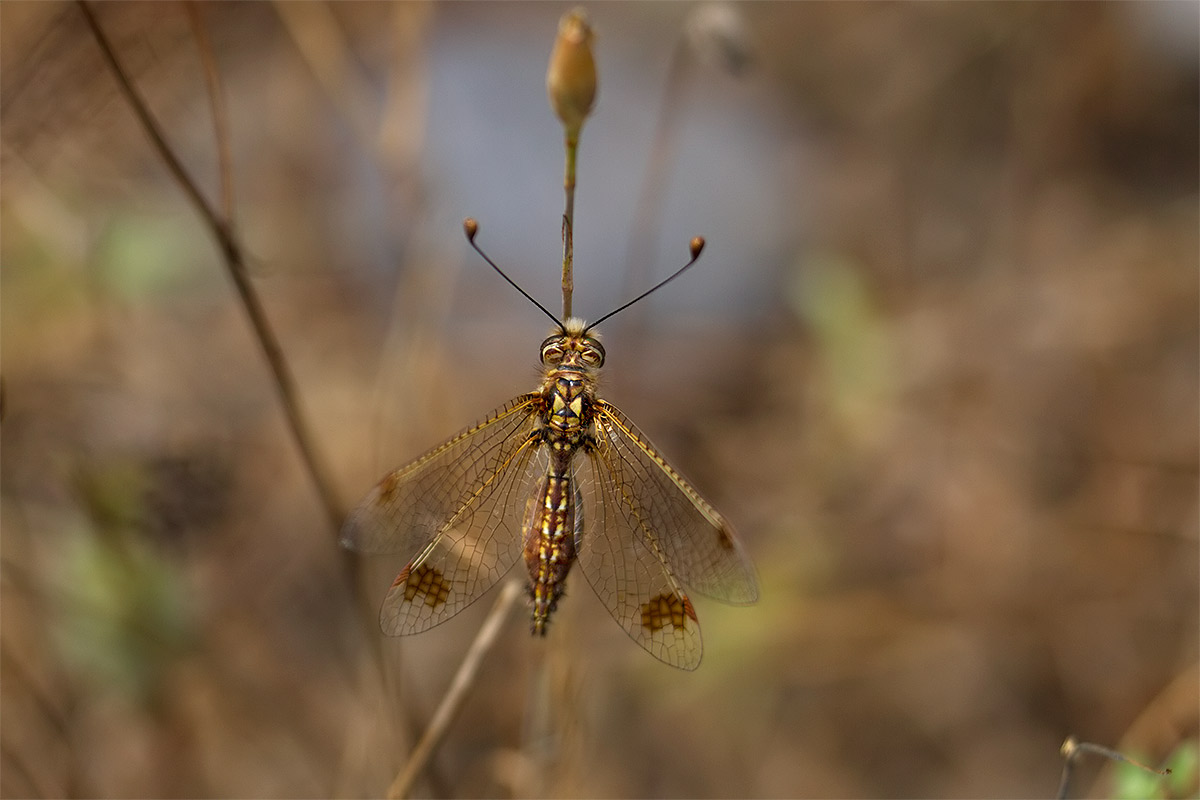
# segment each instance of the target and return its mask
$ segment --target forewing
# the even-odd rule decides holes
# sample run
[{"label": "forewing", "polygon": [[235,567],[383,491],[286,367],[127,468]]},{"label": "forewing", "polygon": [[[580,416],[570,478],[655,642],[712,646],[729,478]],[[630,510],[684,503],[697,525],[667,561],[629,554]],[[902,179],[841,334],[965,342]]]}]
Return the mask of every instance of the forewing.
[{"label": "forewing", "polygon": [[657,451],[641,432],[617,409],[605,401],[597,401],[599,406],[596,421],[597,448],[603,462],[610,469],[613,494],[619,499],[629,528],[655,552],[661,552],[671,571],[684,585],[704,595],[730,604],[750,604],[758,599],[757,581],[754,568],[728,522]]},{"label": "forewing", "polygon": [[543,449],[532,435],[536,423],[538,395],[518,397],[479,422],[407,465],[392,472],[376,485],[349,517],[340,536],[344,546],[366,553],[400,553],[408,560],[385,599],[380,617],[381,627],[389,636],[418,632],[438,624],[469,605],[506,573],[521,551],[521,525],[534,480],[545,473]]}]

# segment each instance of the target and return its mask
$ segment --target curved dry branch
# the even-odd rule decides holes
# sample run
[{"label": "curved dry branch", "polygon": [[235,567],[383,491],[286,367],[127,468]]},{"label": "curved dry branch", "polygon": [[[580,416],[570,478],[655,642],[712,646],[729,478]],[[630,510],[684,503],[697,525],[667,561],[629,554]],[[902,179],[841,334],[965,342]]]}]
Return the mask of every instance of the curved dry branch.
[{"label": "curved dry branch", "polygon": [[[79,0],[79,6],[122,93],[126,98],[155,149],[216,240],[225,264],[269,366],[292,434],[307,469],[316,487],[335,536],[346,514],[337,498],[325,464],[318,454],[310,431],[301,413],[294,380],[261,302],[250,281],[239,241],[233,234],[230,221],[213,209],[168,143],[159,125],[117,58],[112,46],[87,2]],[[222,187],[229,186],[227,154],[222,153]],[[223,125],[223,117],[218,112],[215,116],[217,126]],[[230,189],[222,189],[226,197],[231,197]]]}]

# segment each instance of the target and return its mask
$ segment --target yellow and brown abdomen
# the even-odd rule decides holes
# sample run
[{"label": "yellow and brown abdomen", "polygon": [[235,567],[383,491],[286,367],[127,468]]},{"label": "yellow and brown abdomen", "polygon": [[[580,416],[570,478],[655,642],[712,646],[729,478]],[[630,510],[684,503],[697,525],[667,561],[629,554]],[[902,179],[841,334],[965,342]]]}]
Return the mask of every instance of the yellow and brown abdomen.
[{"label": "yellow and brown abdomen", "polygon": [[[565,579],[576,557],[576,542],[577,512],[574,487],[566,465],[561,458],[554,458],[539,495],[532,503],[524,532],[524,556],[530,579],[530,592],[533,603],[531,632],[544,636],[549,618],[563,592]],[[557,469],[556,461],[562,464],[563,469]]]}]

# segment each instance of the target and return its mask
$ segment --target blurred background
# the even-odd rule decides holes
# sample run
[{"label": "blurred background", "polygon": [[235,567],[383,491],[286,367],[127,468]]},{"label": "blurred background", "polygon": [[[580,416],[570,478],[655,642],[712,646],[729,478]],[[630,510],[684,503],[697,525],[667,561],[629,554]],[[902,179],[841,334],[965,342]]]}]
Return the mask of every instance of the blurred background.
[{"label": "blurred background", "polygon": [[[548,639],[529,638],[524,608],[514,613],[417,792],[435,796],[1037,797],[1056,791],[1068,733],[1177,770],[1170,782],[1081,762],[1071,795],[1196,796],[1200,323],[1198,4],[1184,3],[598,4],[590,8],[601,92],[581,141],[576,204],[576,313],[595,319],[680,266],[694,234],[710,244],[688,276],[606,324],[605,397],[619,405],[735,524],[760,571],[761,601],[740,609],[698,599],[707,652],[698,672],[674,671],[629,642],[576,574]],[[496,593],[426,635],[381,641],[375,614],[400,562],[343,554],[285,424],[268,370],[210,236],[140,129],[75,4],[0,3],[0,264],[3,349],[0,793],[4,796],[380,796],[427,722]],[[201,3],[227,107],[237,230],[342,504],[352,506],[383,474],[533,386],[546,320],[467,249],[460,219],[476,216],[487,252],[548,308],[558,307],[563,133],[546,102],[543,76],[563,4]],[[187,169],[217,204],[218,151],[201,50],[185,5],[102,3],[94,11]]]}]

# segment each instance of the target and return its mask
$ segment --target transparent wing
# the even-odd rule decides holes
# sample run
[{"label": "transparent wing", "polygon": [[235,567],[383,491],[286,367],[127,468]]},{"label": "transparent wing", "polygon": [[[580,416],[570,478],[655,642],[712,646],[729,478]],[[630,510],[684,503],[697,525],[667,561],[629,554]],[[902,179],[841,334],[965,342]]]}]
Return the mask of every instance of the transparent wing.
[{"label": "transparent wing", "polygon": [[483,594],[506,573],[521,551],[521,525],[535,480],[545,475],[546,454],[532,434],[537,420],[538,395],[522,395],[424,455],[384,477],[349,516],[341,534],[342,545],[366,553],[399,553],[410,559],[387,594],[380,615],[381,628],[390,636],[420,632],[453,616]]},{"label": "transparent wing", "polygon": [[647,439],[618,409],[603,401],[597,401],[596,442],[578,468],[583,472],[584,533],[578,558],[595,592],[626,632],[652,655],[675,666],[693,670],[699,663],[703,647],[695,614],[683,585],[724,602],[742,604],[755,602],[758,592],[754,569],[726,520],[675,470],[661,457]]},{"label": "transparent wing", "polygon": [[754,603],[759,598],[755,569],[727,520],[699,495],[696,489],[661,456],[640,430],[612,405],[598,400],[597,437],[611,450],[606,459],[617,468],[618,494],[627,505],[638,527],[651,536],[664,553],[674,574],[687,586],[706,596],[735,605]]},{"label": "transparent wing", "polygon": [[[697,618],[689,600],[670,569],[661,550],[653,547],[654,536],[648,536],[637,519],[634,502],[622,490],[621,468],[610,447],[590,450],[577,467],[577,485],[581,486],[583,532],[577,551],[582,570],[596,594],[617,622],[633,640],[657,658],[671,665],[690,670],[700,665],[702,644]],[[682,613],[676,617],[660,614],[663,604]]]}]

